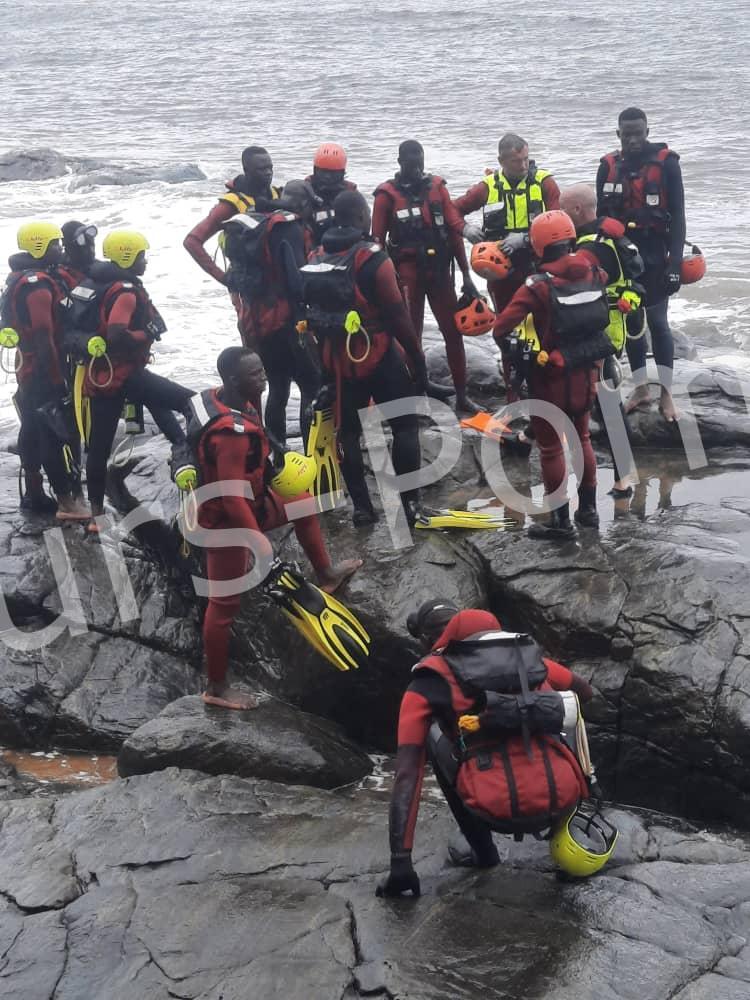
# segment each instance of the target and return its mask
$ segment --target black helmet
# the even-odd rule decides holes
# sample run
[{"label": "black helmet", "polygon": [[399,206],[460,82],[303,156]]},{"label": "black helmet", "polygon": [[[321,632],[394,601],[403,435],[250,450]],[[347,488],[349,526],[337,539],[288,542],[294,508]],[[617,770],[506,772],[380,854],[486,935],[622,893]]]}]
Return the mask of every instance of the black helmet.
[{"label": "black helmet", "polygon": [[433,598],[423,603],[416,611],[409,614],[406,622],[409,633],[415,638],[437,638],[451,619],[458,613],[459,609],[452,601],[442,598]]}]

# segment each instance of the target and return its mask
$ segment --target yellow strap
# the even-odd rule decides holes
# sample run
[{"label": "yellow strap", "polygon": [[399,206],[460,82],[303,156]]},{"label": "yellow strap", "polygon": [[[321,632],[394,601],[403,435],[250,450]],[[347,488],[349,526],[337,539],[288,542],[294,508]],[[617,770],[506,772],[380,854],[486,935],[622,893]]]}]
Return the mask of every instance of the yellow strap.
[{"label": "yellow strap", "polygon": [[86,368],[85,364],[80,363],[76,365],[74,381],[74,390],[73,394],[75,419],[79,434],[82,440],[88,443],[88,436],[86,432],[85,422],[83,410],[83,394],[82,392]]}]

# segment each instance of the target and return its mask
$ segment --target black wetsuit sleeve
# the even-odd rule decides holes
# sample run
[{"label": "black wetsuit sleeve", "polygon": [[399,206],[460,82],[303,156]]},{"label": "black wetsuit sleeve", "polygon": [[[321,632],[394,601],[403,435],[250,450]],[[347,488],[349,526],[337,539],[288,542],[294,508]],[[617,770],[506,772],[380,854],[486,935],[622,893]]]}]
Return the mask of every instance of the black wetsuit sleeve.
[{"label": "black wetsuit sleeve", "polygon": [[283,278],[286,289],[294,306],[295,317],[300,319],[303,314],[302,299],[302,277],[300,271],[305,262],[304,238],[301,226],[295,222],[276,226],[271,232],[270,241],[270,248],[273,258],[278,262]]},{"label": "black wetsuit sleeve", "polygon": [[684,190],[681,169],[679,161],[675,156],[669,156],[666,160],[664,166],[664,181],[667,193],[667,206],[670,216],[668,243],[669,263],[670,267],[678,268],[682,260],[686,233]]},{"label": "black wetsuit sleeve", "polygon": [[399,716],[398,745],[389,816],[390,846],[393,856],[410,852],[412,848],[427,753],[427,742],[430,726],[434,718],[445,717],[450,711],[450,690],[445,680],[438,675],[425,671],[418,674],[412,682],[403,697]]},{"label": "black wetsuit sleeve", "polygon": [[603,189],[608,173],[608,167],[606,163],[600,162],[597,172],[596,179],[596,187],[597,205],[596,212],[597,216],[605,216],[609,214],[603,199]]}]

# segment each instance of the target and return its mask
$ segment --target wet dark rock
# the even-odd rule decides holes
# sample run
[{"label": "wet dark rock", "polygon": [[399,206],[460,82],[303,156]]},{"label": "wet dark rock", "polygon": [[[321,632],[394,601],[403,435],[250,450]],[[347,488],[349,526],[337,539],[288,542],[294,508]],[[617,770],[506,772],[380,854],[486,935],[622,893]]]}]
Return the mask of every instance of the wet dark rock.
[{"label": "wet dark rock", "polygon": [[603,874],[580,884],[556,881],[544,843],[496,838],[502,861],[496,869],[474,872],[446,864],[446,846],[457,836],[452,818],[430,784],[421,812],[414,855],[424,894],[420,900],[380,900],[373,893],[387,866],[387,801],[378,792],[350,789],[334,793],[171,769],[48,801],[0,802],[0,937],[4,998],[35,1000],[105,997],[120,1000],[291,998],[295,1000],[349,1000],[374,995],[431,1000],[474,1000],[478,996],[562,1000],[594,993],[605,1000],[745,998],[750,971],[750,853],[747,841],[692,830],[656,815],[613,814],[621,833],[614,859]]},{"label": "wet dark rock", "polygon": [[360,779],[371,772],[372,762],[363,751],[346,738],[335,724],[300,711],[274,699],[264,699],[255,710],[247,712],[230,711],[206,706],[199,697],[185,697],[171,703],[157,717],[139,728],[124,743],[118,756],[118,770],[123,777],[173,767],[190,768],[209,774],[232,774],[324,788],[334,788]]},{"label": "wet dark rock", "polygon": [[[474,338],[465,338],[464,342],[467,368],[467,383],[471,392],[479,396],[496,398],[504,394],[503,383],[498,364],[500,354],[490,334]],[[424,351],[431,380],[450,385],[452,381],[443,344],[437,344]]]}]

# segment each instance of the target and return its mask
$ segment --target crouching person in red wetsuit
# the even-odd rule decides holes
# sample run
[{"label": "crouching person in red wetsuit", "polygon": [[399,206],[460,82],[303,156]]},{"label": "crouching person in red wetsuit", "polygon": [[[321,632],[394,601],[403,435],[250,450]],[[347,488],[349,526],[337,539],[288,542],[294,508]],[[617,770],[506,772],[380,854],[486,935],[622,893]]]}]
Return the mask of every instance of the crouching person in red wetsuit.
[{"label": "crouching person in red wetsuit", "polygon": [[[223,386],[205,391],[189,399],[186,409],[188,439],[197,458],[202,484],[243,481],[250,484],[254,500],[238,495],[222,495],[201,504],[198,514],[199,526],[208,529],[248,529],[256,533],[254,550],[259,556],[265,544],[271,554],[271,544],[263,537],[265,533],[288,522],[284,504],[293,500],[284,500],[268,487],[270,447],[259,416],[248,401],[260,397],[266,385],[265,373],[259,356],[245,347],[228,347],[218,356],[217,365]],[[204,702],[225,708],[243,710],[255,707],[255,700],[247,693],[231,688],[227,681],[228,652],[231,627],[240,607],[241,593],[223,596],[217,583],[236,580],[249,572],[250,550],[246,547],[209,547],[205,548],[209,595],[203,628],[204,647],[208,678]],[[314,569],[318,584],[325,592],[332,593],[362,565],[361,559],[347,560],[333,566],[322,536],[317,514],[294,519],[294,531]],[[294,500],[305,499],[309,494],[302,494]]]},{"label": "crouching person in red wetsuit", "polygon": [[590,683],[558,663],[542,657],[538,645],[527,635],[503,632],[497,617],[483,610],[459,610],[447,600],[433,598],[408,617],[407,626],[428,654],[413,667],[413,678],[402,699],[399,719],[396,767],[390,807],[391,874],[378,886],[377,895],[396,896],[406,892],[420,893],[420,882],[412,863],[412,848],[425,764],[428,759],[471,853],[462,857],[451,848],[451,859],[458,864],[489,868],[500,863],[492,832],[513,833],[516,837],[550,828],[591,794],[577,758],[559,735],[577,720],[577,697],[586,702],[594,695]]}]

